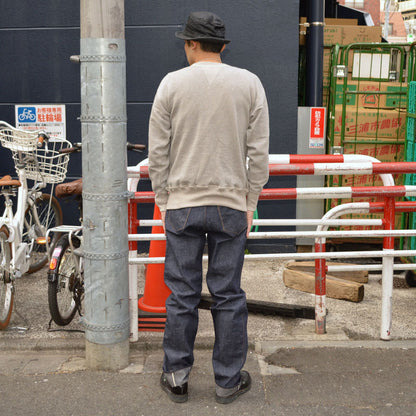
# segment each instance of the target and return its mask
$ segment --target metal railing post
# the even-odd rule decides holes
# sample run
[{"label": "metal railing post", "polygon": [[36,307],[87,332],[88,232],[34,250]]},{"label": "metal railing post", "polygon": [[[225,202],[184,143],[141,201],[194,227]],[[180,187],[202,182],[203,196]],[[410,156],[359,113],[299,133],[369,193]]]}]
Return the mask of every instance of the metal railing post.
[{"label": "metal railing post", "polygon": [[[383,268],[382,271],[382,305],[380,338],[384,340],[389,340],[391,336],[392,312],[393,281],[394,265],[394,256],[383,256],[382,261]],[[395,216],[395,199],[390,197],[385,199],[384,218],[385,223],[384,228],[386,230],[394,230]],[[385,237],[383,240],[383,252],[389,253],[389,252],[394,251],[394,238],[390,237]]]}]

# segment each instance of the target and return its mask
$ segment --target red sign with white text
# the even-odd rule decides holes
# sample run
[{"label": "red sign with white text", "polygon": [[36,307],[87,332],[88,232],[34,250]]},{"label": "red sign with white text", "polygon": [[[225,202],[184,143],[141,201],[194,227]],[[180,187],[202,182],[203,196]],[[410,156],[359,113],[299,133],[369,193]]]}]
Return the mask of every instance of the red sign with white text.
[{"label": "red sign with white text", "polygon": [[310,114],[309,142],[309,148],[323,148],[325,139],[325,129],[326,111],[325,107],[311,107]]}]

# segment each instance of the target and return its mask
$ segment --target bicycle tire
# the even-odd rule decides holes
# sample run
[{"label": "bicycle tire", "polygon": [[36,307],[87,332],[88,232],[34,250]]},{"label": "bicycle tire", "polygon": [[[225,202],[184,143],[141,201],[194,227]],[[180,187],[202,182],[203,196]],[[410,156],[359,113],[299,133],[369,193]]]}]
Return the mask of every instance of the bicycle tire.
[{"label": "bicycle tire", "polygon": [[14,293],[13,284],[10,277],[10,263],[12,256],[11,246],[8,241],[9,235],[8,229],[4,226],[0,228],[0,274],[1,278],[0,285],[0,330],[6,329],[10,321],[12,313],[14,301]]},{"label": "bicycle tire", "polygon": [[[63,216],[61,207],[57,199],[49,194],[42,194],[36,201],[34,205],[26,209],[22,240],[27,243],[29,243],[37,237],[43,237],[47,230],[58,225],[62,225],[63,221]],[[30,263],[28,273],[32,273],[38,271],[47,263],[48,257],[45,244],[39,244],[35,241],[34,241],[30,256]],[[60,236],[60,233],[50,233],[49,235],[50,239],[49,246],[52,251]],[[39,218],[40,224],[34,224],[34,216],[32,210],[36,208]],[[48,217],[48,214],[49,203],[50,205],[50,213]]]},{"label": "bicycle tire", "polygon": [[[66,326],[72,321],[78,308],[77,301],[75,300],[77,295],[76,290],[82,290],[83,281],[77,275],[77,264],[74,262],[79,261],[80,257],[73,255],[71,251],[68,233],[60,238],[56,244],[50,267],[48,281],[48,301],[51,317],[56,324],[60,326]],[[73,240],[75,249],[79,247],[79,239]],[[56,265],[52,266],[55,261]]]}]

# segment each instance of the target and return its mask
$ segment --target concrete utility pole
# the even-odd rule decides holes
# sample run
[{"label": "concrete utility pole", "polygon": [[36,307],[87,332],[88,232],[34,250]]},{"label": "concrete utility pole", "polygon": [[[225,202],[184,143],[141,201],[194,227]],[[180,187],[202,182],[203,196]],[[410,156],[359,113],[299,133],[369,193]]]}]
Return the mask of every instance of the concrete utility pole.
[{"label": "concrete utility pole", "polygon": [[80,56],[81,70],[81,110],[83,189],[83,218],[85,293],[86,362],[88,368],[103,370],[116,370],[126,367],[129,363],[129,341],[127,207],[126,104],[125,48],[124,21],[124,0],[81,0],[81,52]]},{"label": "concrete utility pole", "polygon": [[385,0],[385,8],[384,6],[385,14],[385,19],[383,31],[383,35],[385,40],[388,41],[389,33],[389,26],[390,8],[390,0]]}]

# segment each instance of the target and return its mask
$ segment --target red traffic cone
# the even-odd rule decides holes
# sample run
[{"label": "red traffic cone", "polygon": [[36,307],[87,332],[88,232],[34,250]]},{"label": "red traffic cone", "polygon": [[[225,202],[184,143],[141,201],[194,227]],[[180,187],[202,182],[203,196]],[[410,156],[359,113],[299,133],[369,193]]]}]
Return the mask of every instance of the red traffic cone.
[{"label": "red traffic cone", "polygon": [[[166,314],[166,309],[165,304],[167,299],[171,292],[164,282],[164,264],[148,264],[146,270],[144,296],[138,300],[139,314],[139,330],[163,330],[165,319],[155,316],[155,313]],[[150,240],[149,257],[164,257],[166,250],[166,242],[158,240]],[[152,234],[157,234],[164,233],[163,226],[152,226]],[[161,214],[159,208],[155,204],[153,219],[161,219]],[[153,313],[150,317],[146,312]],[[145,313],[141,315],[140,311],[144,311]]]}]

